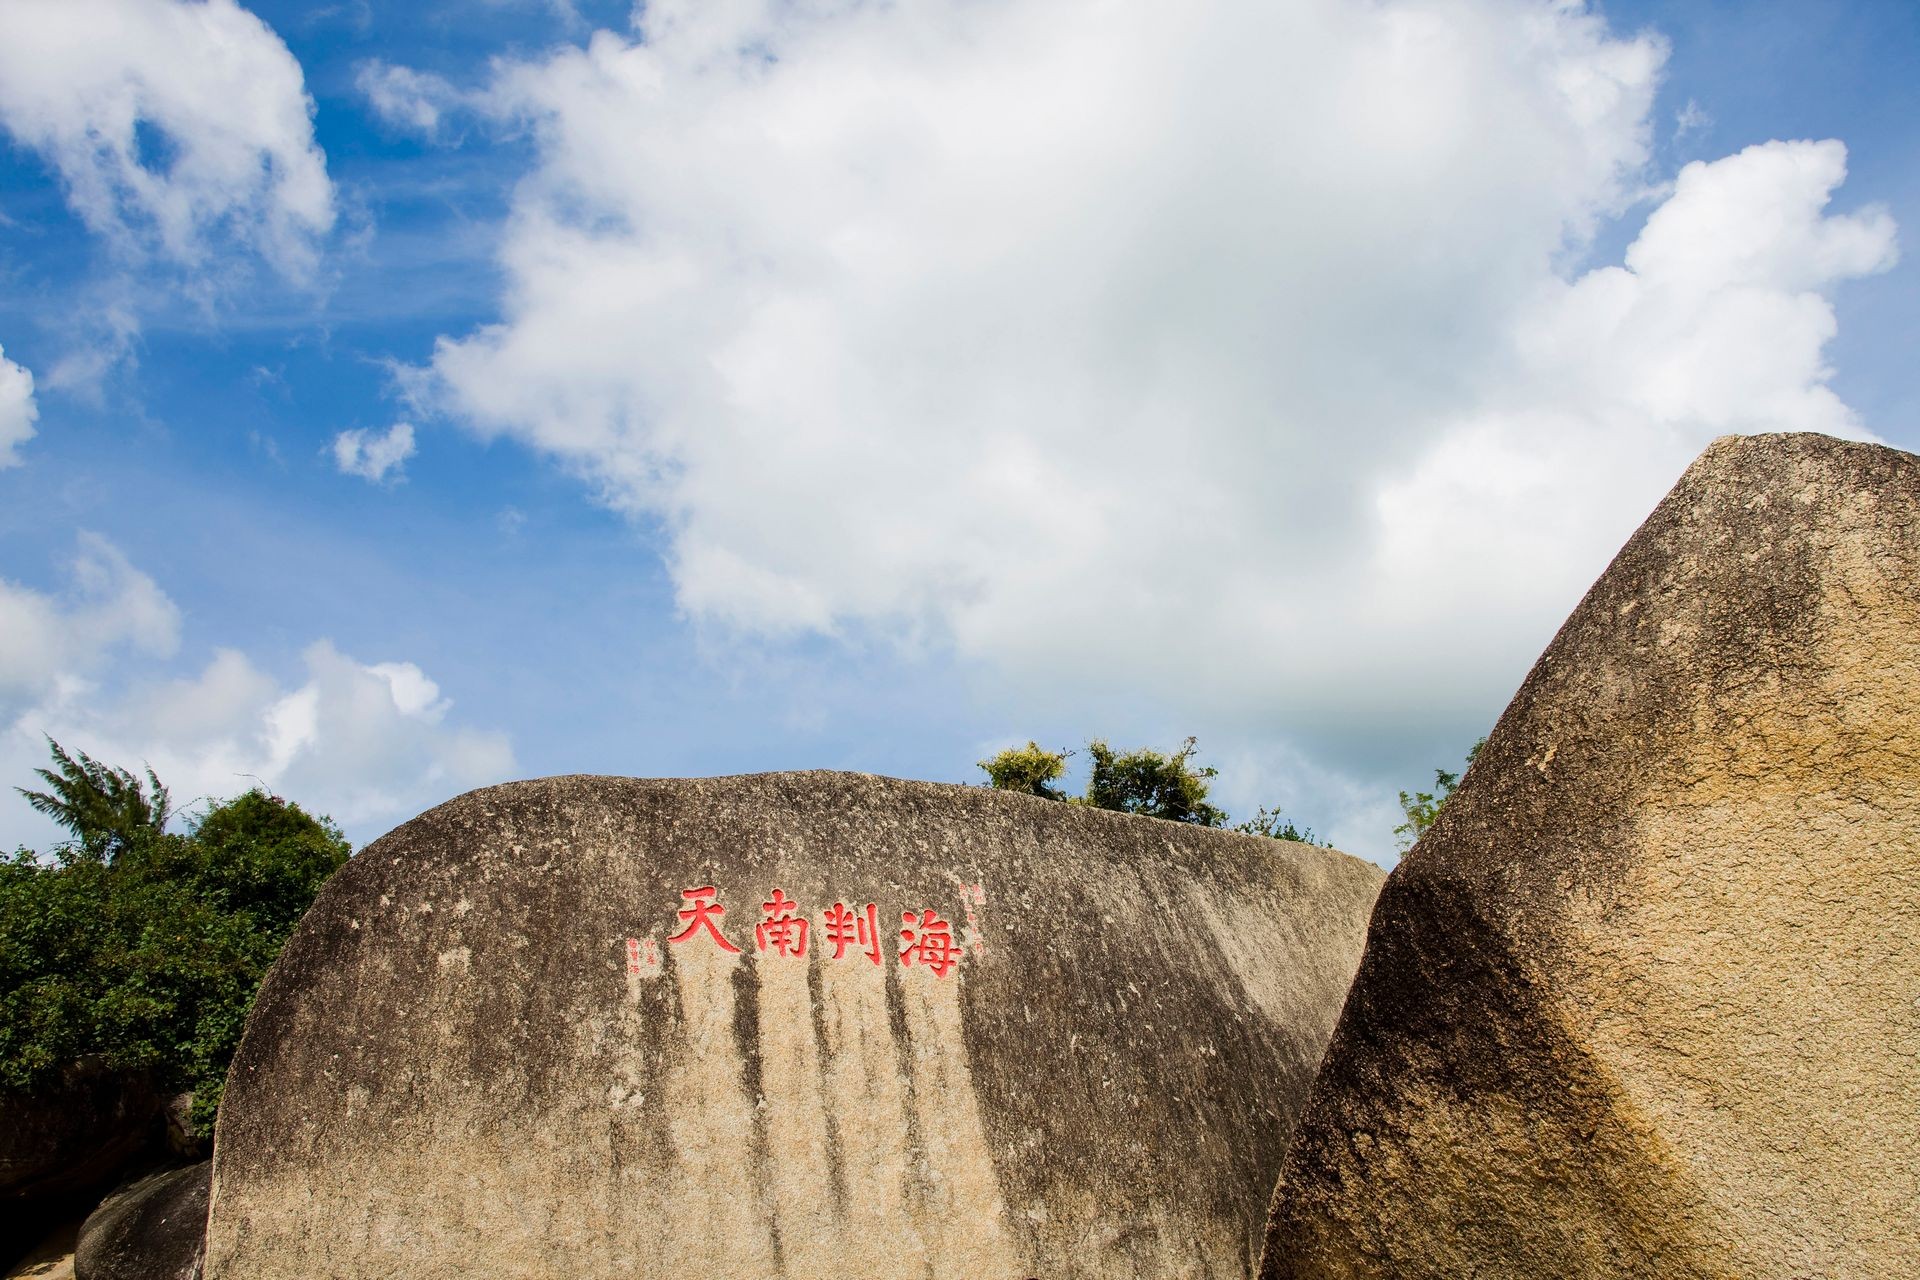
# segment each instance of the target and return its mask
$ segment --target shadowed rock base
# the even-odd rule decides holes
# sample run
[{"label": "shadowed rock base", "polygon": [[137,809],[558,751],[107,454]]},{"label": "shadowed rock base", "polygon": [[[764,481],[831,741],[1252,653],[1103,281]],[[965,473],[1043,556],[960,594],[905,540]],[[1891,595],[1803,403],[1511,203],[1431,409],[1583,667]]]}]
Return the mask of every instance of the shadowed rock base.
[{"label": "shadowed rock base", "polygon": [[84,1214],[156,1140],[160,1101],[142,1076],[111,1071],[93,1060],[70,1067],[57,1083],[33,1093],[0,1092],[0,1266],[12,1261],[45,1233],[49,1222],[73,1214]]},{"label": "shadowed rock base", "polygon": [[1277,1186],[1261,1275],[1271,1280],[1341,1277],[1912,1277],[1920,1246],[1920,546],[1920,458],[1809,435],[1720,440],[1704,454],[1616,558],[1536,665],[1437,823],[1391,877],[1378,902],[1364,959]]}]

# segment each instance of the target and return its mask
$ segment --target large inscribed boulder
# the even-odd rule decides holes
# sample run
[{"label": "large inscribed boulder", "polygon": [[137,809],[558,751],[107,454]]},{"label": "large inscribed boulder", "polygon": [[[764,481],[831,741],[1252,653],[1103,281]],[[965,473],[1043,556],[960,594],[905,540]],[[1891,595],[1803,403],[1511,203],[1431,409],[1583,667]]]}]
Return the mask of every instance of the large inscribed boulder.
[{"label": "large inscribed boulder", "polygon": [[228,1082],[217,1133],[206,1273],[215,1280],[332,1277],[883,1277],[1248,1276],[1257,1261],[1267,1191],[1357,962],[1380,871],[1332,851],[977,789],[814,771],[681,782],[569,776],[473,791],[406,824],[360,853],[328,883],[265,982]]},{"label": "large inscribed boulder", "polygon": [[1263,1277],[1912,1277],[1920,1263],[1920,458],[1884,448],[1801,435],[1719,440],[1706,451],[1621,552],[1541,657],[1432,829],[1389,879],[1374,914],[1365,958],[1283,1169],[1262,1270]]}]

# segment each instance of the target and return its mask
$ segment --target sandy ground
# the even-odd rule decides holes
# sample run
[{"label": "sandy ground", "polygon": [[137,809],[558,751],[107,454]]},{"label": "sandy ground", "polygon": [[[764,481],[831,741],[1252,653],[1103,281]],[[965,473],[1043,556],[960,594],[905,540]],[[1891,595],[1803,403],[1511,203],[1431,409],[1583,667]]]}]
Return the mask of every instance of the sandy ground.
[{"label": "sandy ground", "polygon": [[73,1254],[81,1220],[75,1219],[61,1224],[25,1257],[5,1273],[4,1280],[74,1280]]}]

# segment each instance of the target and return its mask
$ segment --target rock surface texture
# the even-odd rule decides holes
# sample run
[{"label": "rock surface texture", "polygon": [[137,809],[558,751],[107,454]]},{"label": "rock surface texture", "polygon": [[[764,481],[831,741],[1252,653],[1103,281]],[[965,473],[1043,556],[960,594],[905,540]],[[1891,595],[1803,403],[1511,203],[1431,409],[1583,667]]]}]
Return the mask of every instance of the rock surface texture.
[{"label": "rock surface texture", "polygon": [[218,1280],[332,1277],[910,1277],[944,1278],[1248,1276],[1257,1261],[1266,1193],[1352,976],[1382,873],[1341,853],[983,790],[838,773],[789,773],[683,782],[569,776],[473,791],[406,824],[357,855],[325,888],[265,982],[228,1082],[217,1139],[206,1274]]},{"label": "rock surface texture", "polygon": [[1373,918],[1365,958],[1284,1166],[1262,1268],[1263,1277],[1913,1277],[1920,1252],[1920,458],[1812,435],[1716,441],[1628,543],[1542,656],[1434,826],[1387,882]]},{"label": "rock surface texture", "polygon": [[75,1280],[198,1280],[200,1276],[209,1198],[210,1162],[203,1162],[146,1176],[113,1193],[88,1217],[80,1231],[73,1261]]}]

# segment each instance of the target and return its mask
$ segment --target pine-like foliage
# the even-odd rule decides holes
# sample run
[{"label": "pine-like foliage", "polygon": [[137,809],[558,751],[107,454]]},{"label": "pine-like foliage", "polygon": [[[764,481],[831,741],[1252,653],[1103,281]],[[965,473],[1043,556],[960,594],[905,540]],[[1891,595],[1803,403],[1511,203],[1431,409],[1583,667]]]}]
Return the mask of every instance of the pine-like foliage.
[{"label": "pine-like foliage", "polygon": [[77,852],[95,861],[109,861],[120,852],[147,837],[163,832],[171,812],[169,794],[149,766],[144,782],[126,769],[109,767],[80,752],[70,754],[49,737],[48,744],[56,767],[34,771],[50,788],[44,792],[15,788],[35,810],[47,815],[73,833]]}]

